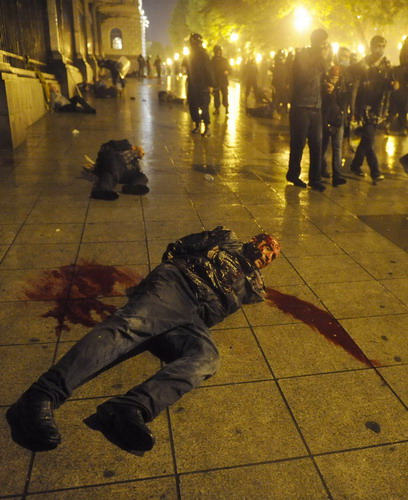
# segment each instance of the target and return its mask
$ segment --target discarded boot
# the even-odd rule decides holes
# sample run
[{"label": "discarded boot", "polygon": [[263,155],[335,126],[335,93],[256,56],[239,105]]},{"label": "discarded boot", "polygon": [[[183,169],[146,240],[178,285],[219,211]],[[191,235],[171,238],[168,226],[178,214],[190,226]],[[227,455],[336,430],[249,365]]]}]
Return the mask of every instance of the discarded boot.
[{"label": "discarded boot", "polygon": [[137,407],[124,404],[110,402],[106,402],[97,407],[97,414],[102,424],[104,429],[107,433],[112,434],[129,450],[148,451],[152,449],[155,443],[155,439],[152,433],[145,423],[141,410]]},{"label": "discarded boot", "polygon": [[122,189],[122,193],[124,194],[139,195],[143,195],[148,193],[149,191],[149,187],[145,185],[123,185]]},{"label": "discarded boot", "polygon": [[56,448],[61,441],[61,437],[58,430],[53,414],[52,405],[51,400],[45,395],[38,391],[28,389],[20,398],[16,403],[9,408],[6,415],[9,423],[13,431],[17,428],[20,433],[22,433],[28,445],[39,451],[50,450]]},{"label": "discarded boot", "polygon": [[108,190],[101,190],[94,189],[91,193],[91,198],[96,199],[102,200],[113,201],[118,200],[119,196],[116,192]]}]

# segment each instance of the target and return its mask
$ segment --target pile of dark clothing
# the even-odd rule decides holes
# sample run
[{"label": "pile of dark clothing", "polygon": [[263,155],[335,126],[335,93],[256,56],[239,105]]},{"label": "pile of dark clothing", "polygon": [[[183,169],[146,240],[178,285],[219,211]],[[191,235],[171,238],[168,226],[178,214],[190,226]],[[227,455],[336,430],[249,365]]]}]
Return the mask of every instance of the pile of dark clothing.
[{"label": "pile of dark clothing", "polygon": [[99,150],[96,162],[92,173],[98,178],[92,191],[91,198],[115,201],[120,196],[113,190],[117,184],[123,184],[122,191],[123,194],[143,195],[149,192],[149,188],[147,187],[148,179],[142,170],[139,161],[144,155],[142,148],[131,145],[128,140],[112,140],[103,144]]},{"label": "pile of dark clothing", "polygon": [[185,100],[181,98],[174,95],[172,92],[162,90],[158,92],[158,96],[159,102],[163,102],[180,104],[184,104]]},{"label": "pile of dark clothing", "polygon": [[272,103],[267,104],[267,105],[255,108],[246,108],[246,112],[247,114],[255,117],[268,118],[277,118],[278,116],[276,110],[276,109],[273,103]]},{"label": "pile of dark clothing", "polygon": [[117,97],[118,95],[118,91],[116,87],[112,86],[107,86],[105,82],[101,81],[97,81],[94,86],[94,94],[96,98],[106,98]]}]

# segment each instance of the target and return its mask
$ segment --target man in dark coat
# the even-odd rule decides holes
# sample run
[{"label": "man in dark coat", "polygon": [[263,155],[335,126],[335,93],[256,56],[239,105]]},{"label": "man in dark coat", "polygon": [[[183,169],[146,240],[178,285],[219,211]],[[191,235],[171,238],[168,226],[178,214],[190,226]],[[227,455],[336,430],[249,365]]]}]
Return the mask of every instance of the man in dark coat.
[{"label": "man in dark coat", "polygon": [[126,194],[141,195],[148,193],[149,189],[147,186],[148,178],[142,171],[139,161],[144,155],[143,149],[139,147],[131,145],[128,140],[112,140],[102,145],[99,151],[95,165],[91,173],[98,178],[91,192],[91,198],[113,201],[120,196],[113,190],[118,183],[123,184],[122,189],[122,193]]},{"label": "man in dark coat", "polygon": [[213,92],[214,100],[215,114],[219,114],[219,110],[221,104],[220,93],[222,97],[222,103],[225,108],[225,112],[227,115],[229,111],[228,90],[229,81],[228,76],[231,72],[231,67],[227,59],[222,56],[222,47],[218,45],[215,45],[213,50],[214,56],[211,61],[213,69],[215,85]]},{"label": "man in dark coat", "polygon": [[122,395],[114,397],[98,406],[97,413],[105,432],[116,439],[128,449],[149,450],[154,446],[154,438],[146,423],[152,420],[168,406],[216,372],[219,362],[219,355],[209,329],[240,308],[242,304],[256,303],[265,299],[264,285],[260,270],[272,262],[280,252],[279,242],[270,235],[260,234],[246,243],[240,242],[232,231],[220,226],[212,230],[187,236],[168,245],[160,264],[137,286],[129,290],[129,302],[96,327],[76,344],[50,369],[33,384],[8,411],[8,420],[12,428],[18,428],[33,449],[53,449],[62,441],[52,411],[71,396],[73,390],[113,363],[137,349],[149,350],[168,363],[153,376]]},{"label": "man in dark coat", "polygon": [[203,42],[202,35],[193,32],[190,36],[190,43],[191,51],[190,55],[185,57],[182,64],[186,69],[188,78],[187,81],[187,98],[191,117],[195,124],[195,127],[191,133],[200,133],[200,125],[202,121],[205,126],[202,136],[207,137],[211,135],[209,127],[210,121],[209,108],[211,92],[214,86],[214,79],[211,62],[207,52],[202,46]]},{"label": "man in dark coat", "polygon": [[299,187],[306,187],[306,183],[299,178],[301,171],[301,162],[304,148],[307,140],[310,152],[309,179],[309,187],[322,192],[325,188],[321,181],[322,118],[321,111],[321,88],[322,78],[328,68],[327,59],[329,55],[330,46],[328,42],[328,35],[323,29],[317,29],[311,33],[311,47],[305,48],[298,52],[295,56],[292,69],[292,93],[290,115],[290,150],[289,167],[286,176],[288,181]]},{"label": "man in dark coat", "polygon": [[371,177],[374,182],[383,180],[384,176],[380,170],[378,160],[374,148],[375,135],[378,124],[385,120],[388,104],[388,99],[390,91],[398,88],[390,62],[384,55],[386,41],[384,37],[377,35],[370,42],[371,54],[366,56],[352,68],[355,79],[352,111],[356,120],[361,123],[361,139],[350,167],[351,171],[358,176],[365,177],[362,167],[365,157],[369,166]]}]

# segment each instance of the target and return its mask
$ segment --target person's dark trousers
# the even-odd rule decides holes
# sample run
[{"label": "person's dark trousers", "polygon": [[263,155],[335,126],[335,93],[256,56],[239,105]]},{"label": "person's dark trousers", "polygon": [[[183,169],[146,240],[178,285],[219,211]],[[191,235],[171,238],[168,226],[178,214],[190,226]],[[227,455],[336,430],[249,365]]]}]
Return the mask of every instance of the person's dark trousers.
[{"label": "person's dark trousers", "polygon": [[371,178],[376,178],[380,173],[378,161],[376,154],[374,150],[374,146],[376,127],[372,122],[365,122],[361,129],[361,138],[354,157],[350,166],[350,170],[356,171],[360,170],[366,157],[370,170]]},{"label": "person's dark trousers", "polygon": [[190,114],[193,122],[197,124],[203,121],[205,125],[210,125],[209,103],[210,105],[210,92],[208,91],[196,90],[189,87],[187,96],[189,107]]},{"label": "person's dark trousers", "polygon": [[123,160],[118,152],[107,151],[109,152],[104,152],[98,160],[98,170],[96,173],[98,180],[95,184],[93,191],[112,191],[126,171],[126,168],[123,163]]},{"label": "person's dark trousers", "polygon": [[321,172],[328,172],[328,167],[326,158],[328,146],[331,139],[332,153],[332,171],[333,179],[337,179],[342,177],[341,171],[342,153],[342,148],[344,132],[344,125],[337,127],[323,128],[322,145],[322,167]]},{"label": "person's dark trousers", "polygon": [[296,107],[292,106],[290,112],[290,154],[288,171],[286,176],[289,181],[298,180],[301,172],[301,162],[304,148],[307,140],[308,142],[310,155],[309,180],[309,184],[317,184],[321,183],[321,165],[322,143],[322,117],[320,108]]},{"label": "person's dark trousers", "polygon": [[90,106],[83,98],[77,95],[76,95],[69,99],[70,103],[60,107],[58,111],[65,112],[76,112],[91,113],[95,113],[95,109]]},{"label": "person's dark trousers", "polygon": [[73,390],[109,366],[144,349],[150,350],[168,364],[147,380],[136,386],[123,395],[110,398],[110,402],[136,406],[142,410],[146,422],[153,420],[163,409],[177,401],[181,396],[215,373],[219,364],[219,355],[208,328],[199,315],[202,306],[179,271],[171,264],[161,264],[133,292],[126,306],[118,310],[79,341],[47,372],[30,387],[47,395],[56,409],[71,395]]},{"label": "person's dark trousers", "polygon": [[225,108],[228,108],[229,104],[228,99],[228,86],[221,86],[223,87],[215,88],[213,92],[214,98],[214,105],[215,109],[219,109],[221,104],[221,95],[222,97],[222,103]]}]

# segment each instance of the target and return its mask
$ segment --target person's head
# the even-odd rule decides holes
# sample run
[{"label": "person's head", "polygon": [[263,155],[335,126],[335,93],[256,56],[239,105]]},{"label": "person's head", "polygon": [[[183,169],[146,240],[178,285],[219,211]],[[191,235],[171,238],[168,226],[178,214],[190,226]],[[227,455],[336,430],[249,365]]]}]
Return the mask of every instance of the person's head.
[{"label": "person's head", "polygon": [[215,45],[213,49],[214,55],[217,56],[221,56],[222,54],[222,47],[219,45]]},{"label": "person's head", "polygon": [[371,39],[370,44],[370,48],[372,56],[377,60],[383,57],[385,51],[386,43],[387,43],[385,38],[379,35],[376,35]]},{"label": "person's head", "polygon": [[323,57],[327,57],[328,52],[330,47],[328,40],[328,34],[325,30],[321,29],[315,29],[311,34],[311,47],[313,51],[320,53]]},{"label": "person's head", "polygon": [[192,49],[200,47],[202,47],[203,41],[203,39],[201,35],[197,33],[191,33],[189,40],[190,41],[190,45]]},{"label": "person's head", "polygon": [[348,48],[344,47],[340,47],[338,51],[337,57],[339,65],[345,67],[350,66],[351,52]]},{"label": "person's head", "polygon": [[279,254],[281,250],[280,244],[276,238],[266,233],[261,233],[251,238],[249,242],[244,243],[243,251],[245,256],[259,269],[262,269],[272,262]]}]

